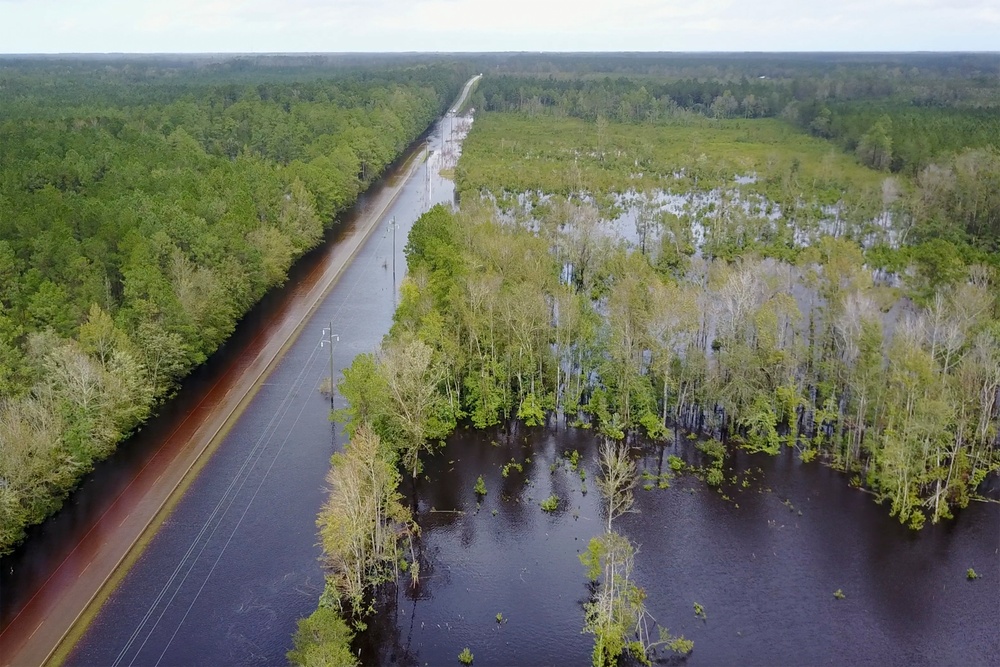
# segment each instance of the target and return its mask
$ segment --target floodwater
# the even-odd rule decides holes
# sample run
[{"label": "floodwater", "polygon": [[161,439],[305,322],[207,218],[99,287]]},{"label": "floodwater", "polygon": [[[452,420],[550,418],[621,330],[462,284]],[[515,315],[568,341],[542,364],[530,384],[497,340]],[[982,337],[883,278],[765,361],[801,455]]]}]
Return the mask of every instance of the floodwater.
[{"label": "floodwater", "polygon": [[[325,497],[324,479],[331,455],[343,442],[328,418],[331,401],[319,388],[330,375],[330,346],[322,343],[331,324],[339,339],[332,351],[338,375],[356,354],[373,350],[388,330],[405,267],[403,248],[411,224],[429,205],[454,201],[454,185],[438,172],[453,166],[470,121],[450,116],[436,124],[425,138],[430,157],[404,185],[376,228],[320,304],[169,517],[98,614],[68,659],[68,664],[117,665],[158,665],[283,664],[297,620],[313,611],[323,584],[314,519]],[[412,159],[421,159],[423,143],[402,159],[331,232],[325,244],[296,264],[285,287],[269,295],[241,321],[235,334],[209,362],[185,381],[176,399],[88,477],[59,514],[34,530],[20,550],[2,562],[2,628],[8,625],[88,531],[158,447],[164,433],[173,433],[218,385],[220,379],[257,357],[259,337],[329,261],[339,240],[351,234],[384,189],[396,186]]]},{"label": "floodwater", "polygon": [[[729,463],[729,479],[721,494],[690,474],[674,476],[668,488],[636,489],[636,510],[615,525],[639,547],[634,578],[648,592],[647,609],[660,624],[696,642],[686,665],[777,664],[994,665],[1000,652],[1000,504],[975,503],[950,521],[912,534],[836,471],[786,455],[773,458],[738,454]],[[74,665],[172,665],[283,664],[297,619],[312,612],[323,584],[315,526],[330,456],[344,441],[327,420],[330,401],[317,390],[329,373],[329,347],[320,345],[331,322],[340,339],[333,352],[338,373],[358,353],[371,351],[388,329],[394,305],[392,233],[375,230],[160,530],[103,608],[67,662]],[[460,430],[428,465],[415,489],[404,483],[423,530],[421,583],[390,596],[358,643],[365,664],[456,664],[459,651],[469,646],[477,665],[588,665],[592,637],[581,633],[588,587],[578,555],[603,528],[593,433],[581,429],[523,429],[511,436]],[[271,295],[243,321],[232,339],[133,440],[94,472],[57,517],[34,530],[25,547],[2,563],[3,626],[81,531],[128,479],[155,433],[171,429],[200,404],[197,398],[254,349],[253,342],[285,301],[327,256],[322,248],[298,264],[286,288]],[[453,185],[437,173],[455,161],[466,124],[449,117],[427,138],[435,157],[404,189],[385,217],[396,219],[396,272],[402,277],[404,240],[412,222],[430,203],[453,201]],[[700,464],[689,442],[642,452],[642,467],[659,476],[670,453]],[[539,502],[553,493],[561,499],[556,512],[542,512]],[[472,486],[481,474],[489,491],[478,506]],[[579,450],[585,478],[562,455]],[[704,605],[707,619],[695,618],[693,603]],[[974,568],[982,578],[966,580],[966,569]]]},{"label": "floodwater", "polygon": [[[896,521],[866,493],[850,487],[847,477],[816,462],[804,464],[788,452],[778,457],[738,453],[727,462],[727,482],[719,492],[689,473],[675,475],[666,489],[658,487],[670,453],[701,466],[700,454],[685,440],[636,452],[643,469],[657,479],[639,480],[634,513],[619,518],[614,526],[638,547],[633,578],[647,593],[648,612],[663,626],[694,641],[694,651],[685,659],[667,657],[670,664],[822,665],[996,665],[1000,649],[1000,504],[973,503],[953,520],[914,533]],[[462,430],[430,464],[415,493],[424,559],[417,588],[404,584],[360,639],[366,664],[456,664],[458,653],[469,646],[477,665],[589,665],[593,636],[582,634],[583,606],[590,593],[578,555],[606,527],[596,486],[596,440],[591,432],[578,429],[523,429],[513,437]],[[586,479],[571,467],[564,453],[579,450]],[[556,512],[543,512],[539,503],[553,493],[561,499]],[[488,493],[479,505],[472,487],[482,474]],[[695,618],[695,602],[703,606],[707,619]],[[970,582],[966,569],[974,568],[981,578]],[[522,464],[523,473],[508,465],[512,460]]]}]

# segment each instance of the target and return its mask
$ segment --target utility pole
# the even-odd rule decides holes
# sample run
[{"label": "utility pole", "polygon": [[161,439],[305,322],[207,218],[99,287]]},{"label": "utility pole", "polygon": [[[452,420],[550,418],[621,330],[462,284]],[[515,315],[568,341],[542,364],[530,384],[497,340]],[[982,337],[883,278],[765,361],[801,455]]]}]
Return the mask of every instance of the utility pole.
[{"label": "utility pole", "polygon": [[425,163],[426,167],[425,171],[426,183],[426,210],[430,209],[432,205],[432,164],[431,164],[434,154],[432,150],[428,149],[427,157]]},{"label": "utility pole", "polygon": [[339,335],[333,333],[332,320],[329,327],[323,329],[323,338],[321,341],[321,347],[329,347],[330,381],[330,394],[331,410],[334,410],[335,377],[334,358],[334,344],[339,341]]},{"label": "utility pole", "polygon": [[389,227],[392,232],[392,288],[394,311],[397,304],[396,303],[396,230],[398,226],[395,221],[395,216],[393,216]]}]

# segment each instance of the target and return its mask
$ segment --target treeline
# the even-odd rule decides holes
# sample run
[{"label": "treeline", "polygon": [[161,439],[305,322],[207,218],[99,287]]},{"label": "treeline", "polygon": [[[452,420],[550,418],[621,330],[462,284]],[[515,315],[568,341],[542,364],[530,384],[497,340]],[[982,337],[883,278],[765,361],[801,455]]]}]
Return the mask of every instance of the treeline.
[{"label": "treeline", "polygon": [[[447,360],[421,339],[404,333],[387,337],[379,351],[356,356],[337,388],[349,404],[333,418],[344,423],[350,439],[343,452],[334,454],[327,481],[331,492],[317,519],[325,568],[325,585],[316,611],[299,622],[288,657],[293,664],[315,667],[330,665],[349,667],[358,664],[350,647],[356,632],[365,630],[369,616],[374,613],[381,585],[398,582],[400,569],[409,573],[413,585],[419,584],[420,564],[414,541],[420,530],[398,492],[402,468],[415,480],[422,467],[421,456],[429,453],[454,430],[462,413],[456,396],[452,396],[445,378],[449,371]],[[417,225],[449,221],[447,210],[439,205],[420,218]]]},{"label": "treeline", "polygon": [[[0,553],[8,553],[24,535],[24,528],[53,512],[71,487],[149,414],[187,372],[205,360],[232,332],[237,320],[270,288],[283,282],[293,261],[321,240],[324,231],[443,110],[465,81],[462,66],[422,66],[372,73],[326,68],[302,69],[298,83],[260,71],[257,85],[206,84],[184,78],[183,72],[154,74],[132,89],[127,78],[116,79],[106,66],[75,67],[72,81],[58,77],[58,65],[17,66],[6,62],[2,72],[5,94],[0,108],[0,321]],[[49,87],[74,93],[47,98]],[[119,63],[118,69],[138,70],[136,63]]]},{"label": "treeline", "polygon": [[933,160],[968,149],[1000,146],[1000,120],[997,107],[919,107],[906,102],[886,101],[843,102],[814,100],[792,104],[783,110],[784,117],[816,136],[832,139],[848,152],[855,152],[861,143],[873,143],[872,129],[882,124],[878,129],[889,138],[888,153],[877,160],[873,156],[863,157],[868,165],[886,171],[914,176]]},{"label": "treeline", "polygon": [[[403,451],[415,450],[418,433],[426,443],[456,418],[467,418],[480,429],[518,419],[529,425],[544,424],[551,413],[582,414],[607,436],[617,440],[638,432],[658,439],[677,426],[725,437],[752,450],[777,453],[783,444],[798,449],[806,461],[819,454],[889,503],[891,514],[915,527],[965,505],[987,473],[998,468],[996,448],[1000,389],[1000,316],[996,272],[983,266],[970,266],[937,291],[926,308],[913,307],[873,281],[860,248],[849,241],[826,237],[792,264],[749,256],[732,261],[692,258],[683,272],[658,270],[655,255],[598,233],[599,215],[591,206],[564,200],[525,224],[498,222],[492,209],[469,206],[458,216],[440,208],[424,216],[413,229],[407,249],[410,271],[389,346],[431,347],[421,380],[421,428],[395,426],[382,431],[414,434]],[[358,361],[349,373],[346,395],[360,414],[392,392],[370,383],[363,392],[348,390],[361,374],[378,376],[379,363]]]},{"label": "treeline", "polygon": [[[997,102],[997,66],[1000,61],[995,54],[876,54],[852,53],[630,54],[510,54],[479,57],[483,69],[493,73],[484,84],[478,107],[499,110],[525,110],[522,105],[550,107],[564,113],[600,114],[621,120],[650,120],[658,117],[657,103],[714,115],[778,115],[791,103],[889,102],[918,107],[996,108]],[[711,107],[727,90],[733,99]]]},{"label": "treeline", "polygon": [[[415,480],[422,467],[421,456],[429,453],[453,431],[461,414],[446,385],[447,361],[429,345],[411,335],[388,336],[379,352],[356,356],[338,387],[349,406],[333,416],[344,424],[350,439],[343,452],[334,454],[327,481],[331,492],[317,519],[325,568],[325,585],[316,611],[299,622],[288,657],[293,664],[308,666],[334,665],[348,667],[358,664],[350,648],[356,632],[364,630],[376,604],[381,585],[397,583],[401,570],[409,573],[413,586],[419,584],[420,562],[415,543],[420,530],[398,491],[403,469]],[[438,206],[420,220],[440,216],[445,209]]]},{"label": "treeline", "polygon": [[895,104],[870,104],[866,103],[831,105],[813,103],[789,106],[784,115],[814,135],[831,139],[848,152],[854,153],[864,165],[880,171],[901,173],[913,178],[919,194],[908,214],[920,219],[916,232],[925,238],[943,238],[954,241],[968,240],[993,252],[1000,247],[1000,108],[916,108]]},{"label": "treeline", "polygon": [[[928,134],[930,143],[941,143],[936,135],[949,124],[965,123],[967,128],[981,126],[981,141],[995,145],[996,139],[987,135],[994,123],[999,82],[995,73],[974,70],[965,74],[921,71],[914,68],[908,75],[886,67],[878,68],[845,65],[818,77],[807,68],[798,68],[793,60],[790,69],[778,75],[750,60],[742,68],[728,75],[708,70],[702,76],[693,76],[690,70],[652,74],[642,70],[577,76],[570,72],[550,72],[547,76],[501,73],[486,78],[473,98],[476,107],[491,111],[545,112],[594,120],[599,116],[623,122],[661,122],[686,111],[715,118],[743,118],[789,116],[800,106],[807,126],[823,114],[850,115],[888,109],[911,112],[912,124]],[[821,125],[826,119],[820,117],[815,129],[829,132],[831,127]],[[960,146],[981,145],[968,143],[977,137],[966,134]],[[925,110],[949,110],[951,114],[921,114]]]},{"label": "treeline", "polygon": [[487,111],[545,112],[594,120],[601,117],[622,122],[661,122],[685,112],[723,118],[775,116],[794,98],[790,83],[745,78],[733,82],[693,79],[667,80],[621,76],[616,78],[578,79],[544,78],[504,75],[486,77],[473,97],[474,105]]},{"label": "treeline", "polygon": [[311,92],[346,87],[377,88],[379,83],[437,87],[457,86],[451,79],[458,72],[473,71],[468,63],[457,63],[453,57],[428,54],[247,55],[235,56],[224,54],[190,55],[94,55],[73,56],[0,56],[0,86],[5,92],[2,108],[3,117],[58,117],[65,112],[70,116],[77,115],[80,108],[135,108],[157,104],[169,104],[180,99],[207,100],[215,95],[244,96],[256,89],[266,95],[269,90],[284,88],[307,101],[316,101]]},{"label": "treeline", "polygon": [[730,82],[763,77],[772,80],[795,82],[795,88],[807,97],[828,90],[846,98],[897,96],[909,95],[915,103],[945,104],[960,100],[991,101],[990,88],[996,85],[997,54],[981,53],[799,53],[527,53],[479,55],[477,63],[487,72],[522,76],[579,79],[638,77],[665,80],[691,79]]}]

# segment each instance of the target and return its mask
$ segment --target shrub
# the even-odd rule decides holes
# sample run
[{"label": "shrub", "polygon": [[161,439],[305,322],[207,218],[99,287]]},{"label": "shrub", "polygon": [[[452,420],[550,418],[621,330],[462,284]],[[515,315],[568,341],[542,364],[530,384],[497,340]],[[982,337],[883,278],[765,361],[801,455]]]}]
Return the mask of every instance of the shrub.
[{"label": "shrub", "polygon": [[299,620],[297,630],[293,638],[293,650],[288,652],[287,657],[290,663],[303,666],[326,665],[333,667],[353,667],[358,664],[350,647],[354,634],[335,608],[321,606],[308,617]]},{"label": "shrub", "polygon": [[679,636],[670,641],[668,645],[670,650],[680,655],[687,655],[693,650],[694,644],[692,640],[684,638],[683,636]]},{"label": "shrub", "polygon": [[558,496],[553,494],[547,498],[541,501],[540,505],[543,511],[552,512],[556,510],[558,506],[559,500]]},{"label": "shrub", "polygon": [[580,454],[578,450],[574,450],[571,452],[564,452],[564,456],[568,461],[572,470],[577,470],[581,459]]}]

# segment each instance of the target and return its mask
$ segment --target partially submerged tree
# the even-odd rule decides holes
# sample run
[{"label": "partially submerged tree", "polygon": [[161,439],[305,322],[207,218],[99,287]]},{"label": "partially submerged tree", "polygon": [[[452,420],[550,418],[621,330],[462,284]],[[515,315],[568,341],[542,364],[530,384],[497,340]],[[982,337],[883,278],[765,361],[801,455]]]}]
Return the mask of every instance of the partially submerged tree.
[{"label": "partially submerged tree", "polygon": [[659,647],[665,645],[680,653],[690,652],[692,644],[682,638],[673,638],[661,627],[658,640],[654,641],[650,634],[650,623],[654,624],[645,607],[646,593],[632,578],[636,548],[626,537],[613,530],[613,521],[625,513],[630,512],[634,503],[633,488],[637,480],[635,461],[631,459],[629,446],[623,441],[605,437],[599,451],[599,461],[602,474],[597,483],[607,505],[607,528],[602,535],[592,538],[586,551],[579,556],[593,587],[593,596],[584,606],[585,614],[584,632],[595,635],[592,662],[593,667],[611,667],[617,664],[622,654],[627,652],[643,664],[649,664],[649,656]]},{"label": "partially submerged tree", "polygon": [[607,504],[607,532],[611,533],[614,520],[624,514],[631,511],[634,503],[633,489],[637,480],[635,463],[631,458],[628,445],[623,441],[605,437],[599,451],[599,461],[602,475],[596,482]]},{"label": "partially submerged tree", "polygon": [[370,592],[381,583],[394,580],[400,556],[400,540],[412,534],[416,527],[408,510],[400,501],[402,497],[397,490],[400,474],[396,468],[394,457],[368,425],[360,425],[343,452],[334,454],[331,469],[327,478],[331,491],[318,519],[329,583],[339,598],[347,602],[356,614],[363,616],[367,608]]}]

